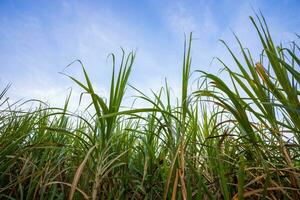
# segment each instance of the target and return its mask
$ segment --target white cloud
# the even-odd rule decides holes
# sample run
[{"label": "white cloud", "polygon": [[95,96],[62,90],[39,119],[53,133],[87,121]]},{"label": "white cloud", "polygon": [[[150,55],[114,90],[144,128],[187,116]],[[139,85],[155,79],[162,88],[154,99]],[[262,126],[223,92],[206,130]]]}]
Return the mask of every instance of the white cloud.
[{"label": "white cloud", "polygon": [[181,35],[184,33],[188,33],[189,32],[194,31],[197,29],[197,25],[196,21],[189,11],[188,11],[183,2],[177,1],[176,1],[175,5],[169,8],[169,10],[167,10],[167,18],[169,25],[173,32],[174,32]]}]

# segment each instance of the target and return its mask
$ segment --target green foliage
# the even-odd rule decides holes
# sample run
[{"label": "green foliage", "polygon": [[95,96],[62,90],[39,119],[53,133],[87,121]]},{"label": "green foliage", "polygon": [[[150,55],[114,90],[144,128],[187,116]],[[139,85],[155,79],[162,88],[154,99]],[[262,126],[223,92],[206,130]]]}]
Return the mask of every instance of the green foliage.
[{"label": "green foliage", "polygon": [[[182,82],[182,96],[178,99],[173,99],[167,82],[157,93],[153,92],[153,96],[147,96],[136,88],[131,87],[139,93],[138,98],[152,105],[147,108],[120,110],[135,57],[133,52],[126,55],[123,49],[119,68],[116,67],[116,58],[114,54],[109,55],[112,61],[112,73],[108,101],[96,93],[86,70],[81,61],[77,60],[81,65],[84,77],[83,81],[66,74],[71,79],[90,97],[91,103],[83,114],[73,113],[68,110],[71,93],[67,98],[63,108],[52,108],[38,101],[39,106],[24,111],[20,103],[10,104],[6,96],[9,86],[5,87],[0,96],[0,199],[225,199],[300,199],[300,105],[299,92],[300,76],[299,69],[300,61],[299,57],[300,49],[296,42],[291,43],[289,47],[275,46],[263,16],[256,19],[250,18],[257,32],[263,48],[260,61],[255,61],[250,53],[236,37],[242,56],[240,60],[226,43],[222,41],[239,70],[235,71],[219,59],[231,81],[226,83],[220,76],[201,71],[200,85],[196,91],[189,92],[189,82],[191,73],[192,35],[185,41],[184,48]],[[176,105],[171,104],[176,101]]]}]

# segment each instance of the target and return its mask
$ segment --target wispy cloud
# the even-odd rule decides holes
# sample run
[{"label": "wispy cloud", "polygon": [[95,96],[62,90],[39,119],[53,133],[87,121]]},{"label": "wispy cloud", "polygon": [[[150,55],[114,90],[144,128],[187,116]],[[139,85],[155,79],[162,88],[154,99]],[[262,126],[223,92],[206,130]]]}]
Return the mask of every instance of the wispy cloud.
[{"label": "wispy cloud", "polygon": [[176,2],[167,12],[167,16],[168,22],[172,31],[178,34],[186,33],[191,31],[195,31],[196,30],[198,25],[197,24],[196,20],[193,16],[188,10],[184,4],[184,3],[180,1],[176,1]]}]

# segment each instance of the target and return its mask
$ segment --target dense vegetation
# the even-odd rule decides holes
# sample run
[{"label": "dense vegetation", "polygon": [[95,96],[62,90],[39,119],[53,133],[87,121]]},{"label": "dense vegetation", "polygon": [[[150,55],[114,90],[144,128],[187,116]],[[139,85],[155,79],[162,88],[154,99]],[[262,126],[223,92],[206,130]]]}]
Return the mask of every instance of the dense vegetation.
[{"label": "dense vegetation", "polygon": [[138,98],[153,106],[148,108],[130,109],[120,109],[130,73],[135,57],[133,52],[127,55],[123,52],[120,65],[117,69],[115,55],[110,55],[113,65],[110,92],[108,100],[95,93],[87,73],[82,65],[85,80],[79,80],[69,76],[91,99],[91,103],[84,113],[73,113],[68,110],[69,96],[63,108],[53,108],[42,103],[38,107],[24,110],[20,104],[10,104],[6,96],[7,86],[0,95],[0,199],[160,199],[300,199],[300,98],[299,47],[296,42],[292,42],[285,47],[281,45],[275,46],[263,17],[259,17],[255,20],[251,19],[263,47],[260,59],[254,61],[250,53],[237,38],[237,42],[240,47],[241,56],[236,56],[226,43],[222,41],[238,67],[239,71],[232,71],[231,67],[219,60],[224,67],[223,73],[229,77],[230,83],[224,82],[218,76],[197,70],[198,77],[197,90],[189,92],[192,34],[185,44],[182,70],[182,96],[174,100],[167,83],[151,97],[134,88],[140,94]]}]

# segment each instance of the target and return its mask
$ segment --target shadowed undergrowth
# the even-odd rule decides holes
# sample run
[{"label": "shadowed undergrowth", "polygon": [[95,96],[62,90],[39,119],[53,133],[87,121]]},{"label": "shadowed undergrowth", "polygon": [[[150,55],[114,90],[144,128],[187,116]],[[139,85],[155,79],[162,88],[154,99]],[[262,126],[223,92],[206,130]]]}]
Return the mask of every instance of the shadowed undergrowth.
[{"label": "shadowed undergrowth", "polygon": [[[83,114],[68,112],[69,95],[63,108],[52,108],[41,103],[39,107],[22,111],[18,104],[10,105],[6,96],[8,85],[0,95],[0,199],[7,199],[227,199],[300,199],[300,193],[300,100],[299,46],[295,41],[286,46],[274,44],[266,24],[265,19],[261,16],[256,19],[250,18],[261,42],[263,49],[259,60],[254,60],[250,51],[242,46],[242,42],[235,37],[240,48],[241,56],[234,54],[226,43],[222,41],[237,66],[238,71],[232,71],[232,67],[218,59],[229,79],[230,83],[223,80],[219,76],[198,70],[199,84],[195,91],[189,92],[191,61],[192,33],[185,43],[182,70],[182,96],[176,100],[171,94],[168,83],[150,97],[133,87],[139,94],[138,98],[148,103],[150,107],[135,109],[120,109],[133,63],[135,58],[135,53],[123,54],[118,63],[114,53],[110,55],[113,67],[108,101],[97,94],[81,61],[84,80],[80,80],[68,75],[83,91],[83,95],[90,95],[91,103]],[[177,102],[174,106],[171,102]]]}]

